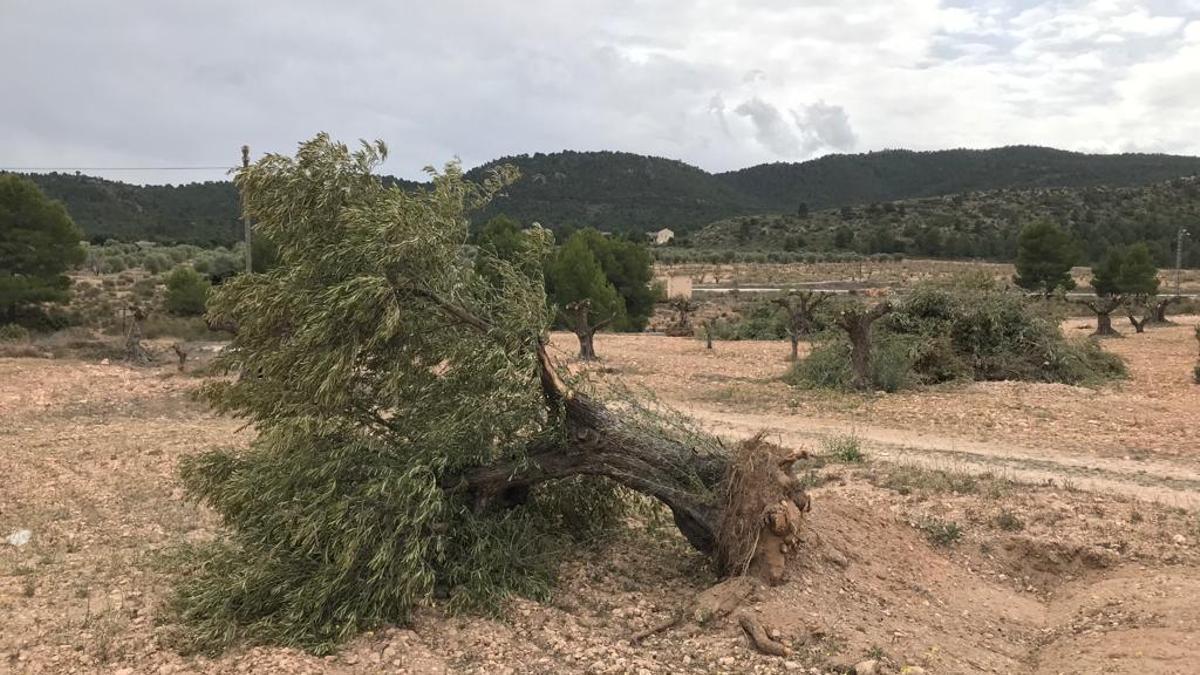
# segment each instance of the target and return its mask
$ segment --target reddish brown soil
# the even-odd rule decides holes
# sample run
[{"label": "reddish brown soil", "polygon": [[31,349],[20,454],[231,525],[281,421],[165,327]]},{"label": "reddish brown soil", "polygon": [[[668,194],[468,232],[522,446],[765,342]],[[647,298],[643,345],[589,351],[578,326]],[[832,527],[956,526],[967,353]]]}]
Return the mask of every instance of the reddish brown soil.
[{"label": "reddish brown soil", "polygon": [[[1106,343],[1131,361],[1130,382],[1098,390],[1039,385],[977,384],[942,390],[869,397],[794,392],[776,380],[785,368],[785,343],[719,343],[711,354],[697,340],[603,335],[598,342],[602,365],[702,416],[705,423],[736,435],[766,419],[819,452],[825,435],[858,427],[871,460],[865,464],[811,463],[814,507],[806,526],[804,554],[785,585],[759,591],[743,609],[760,617],[793,652],[784,660],[754,653],[731,618],[705,626],[685,625],[631,646],[629,636],[667,617],[715,579],[672,532],[636,529],[565,564],[560,587],[548,605],[516,600],[503,620],[444,616],[433,606],[411,625],[362,635],[327,659],[273,646],[235,650],[216,659],[180,656],[163,645],[160,603],[170,588],[172,567],[163,554],[179,543],[212,536],[218,526],[210,512],[184,502],[175,473],[179,457],[209,448],[245,444],[252,434],[236,421],[211,416],[188,396],[200,380],[171,370],[32,358],[0,359],[0,538],[22,527],[34,531],[31,543],[18,548],[0,542],[0,673],[304,672],[521,673],[831,672],[873,657],[883,673],[915,666],[936,673],[1196,673],[1200,620],[1193,599],[1200,590],[1200,518],[1191,510],[1134,499],[1123,486],[1143,485],[1137,466],[1195,467],[1197,390],[1185,382],[1196,344],[1182,326]],[[958,442],[1001,478],[931,473],[919,459]],[[1002,478],[1021,469],[995,463],[1007,453],[1029,463],[1033,452],[1060,463],[1040,468],[1056,477],[1053,486],[1017,484]],[[1106,462],[1113,489],[1098,493],[1063,471],[1070,461]],[[909,434],[903,457],[884,433]],[[555,345],[570,350],[569,336],[556,336]],[[1186,484],[1162,484],[1179,493]]]}]

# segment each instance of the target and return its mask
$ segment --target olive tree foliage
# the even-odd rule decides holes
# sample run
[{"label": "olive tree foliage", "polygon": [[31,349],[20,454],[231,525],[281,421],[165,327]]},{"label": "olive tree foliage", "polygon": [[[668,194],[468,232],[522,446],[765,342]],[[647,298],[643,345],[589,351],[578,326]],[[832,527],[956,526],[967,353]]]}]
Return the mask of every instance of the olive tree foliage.
[{"label": "olive tree foliage", "polygon": [[1097,315],[1096,336],[1115,336],[1120,334],[1112,327],[1111,313],[1124,304],[1131,322],[1138,333],[1143,331],[1146,319],[1138,320],[1133,313],[1134,305],[1144,305],[1158,292],[1157,268],[1145,243],[1140,243],[1125,247],[1114,247],[1109,250],[1101,264],[1093,267],[1091,285],[1096,296],[1095,300],[1080,301]]},{"label": "olive tree foliage", "polygon": [[226,538],[202,553],[192,574],[182,576],[175,604],[194,648],[218,648],[238,640],[277,642],[326,651],[336,641],[381,621],[402,622],[412,608],[443,590],[454,607],[492,606],[508,592],[545,592],[555,544],[565,532],[585,535],[614,521],[617,503],[607,482],[545,486],[525,507],[493,514],[478,512],[452,484],[466,469],[501,461],[522,463],[526,447],[560,434],[559,416],[545,405],[537,380],[537,340],[549,321],[543,286],[508,262],[490,260],[495,283],[478,274],[467,249],[467,214],[515,178],[515,169],[502,166],[480,185],[467,182],[456,163],[432,174],[432,188],[414,193],[383,187],[371,171],[387,154],[382,142],[351,149],[322,135],[301,145],[296,156],[269,155],[236,175],[250,217],[278,249],[278,265],[265,274],[237,275],[212,291],[209,320],[238,326],[237,336],[220,357],[220,366],[253,375],[209,385],[204,392],[216,409],[253,421],[259,435],[248,450],[206,453],[186,463],[181,471],[190,493],[220,513],[228,527]]},{"label": "olive tree foliage", "polygon": [[165,279],[166,295],[164,301],[164,306],[169,313],[184,316],[197,316],[205,314],[205,304],[211,288],[211,282],[191,267],[186,265],[182,265],[175,268]]},{"label": "olive tree foliage", "polygon": [[580,358],[584,360],[595,359],[594,337],[596,332],[614,323],[625,319],[627,315],[625,301],[614,285],[606,276],[604,270],[588,245],[588,240],[577,233],[564,244],[547,264],[546,274],[552,288],[552,300],[558,308],[560,322],[575,333],[580,345]]},{"label": "olive tree foliage", "polygon": [[[690,545],[712,558],[719,574],[755,574],[780,581],[798,542],[800,514],[810,503],[790,468],[799,456],[753,438],[732,454],[717,440],[627,394],[606,405],[581,382],[565,380],[548,356],[544,338],[550,319],[543,283],[527,265],[492,258],[483,266],[472,256],[492,254],[467,245],[467,215],[515,178],[515,170],[501,166],[480,185],[467,182],[456,163],[433,175],[431,188],[410,192],[384,187],[371,171],[386,155],[382,143],[352,150],[321,135],[301,146],[295,158],[271,154],[236,175],[249,214],[278,247],[279,263],[266,274],[238,275],[214,290],[208,305],[211,322],[238,326],[236,336],[219,361],[244,376],[209,385],[204,392],[219,410],[252,420],[259,436],[247,450],[208,453],[186,462],[181,471],[191,493],[220,513],[228,527],[226,538],[200,552],[194,569],[182,576],[174,603],[193,646],[218,648],[238,640],[276,642],[322,651],[366,626],[404,621],[415,606],[443,596],[452,608],[496,608],[508,594],[545,595],[562,548],[573,538],[592,540],[618,524],[628,503],[617,485],[661,501]],[[529,255],[544,258],[551,238],[535,230]]]}]

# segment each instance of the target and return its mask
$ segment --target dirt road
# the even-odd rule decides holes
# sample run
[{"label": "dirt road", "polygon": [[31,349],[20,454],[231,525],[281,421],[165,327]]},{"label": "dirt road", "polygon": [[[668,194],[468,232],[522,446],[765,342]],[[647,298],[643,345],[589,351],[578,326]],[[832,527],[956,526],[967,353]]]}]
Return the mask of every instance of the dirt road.
[{"label": "dirt road", "polygon": [[789,415],[769,415],[721,412],[688,406],[685,411],[713,432],[730,439],[739,439],[763,431],[781,444],[792,447],[806,447],[819,453],[822,440],[849,434],[858,438],[863,448],[873,460],[912,464],[928,468],[973,474],[990,474],[1024,483],[1061,485],[1096,492],[1115,493],[1185,508],[1200,508],[1200,472],[1192,465],[1170,460],[1113,458],[1065,454],[1048,454],[1044,448],[1024,447],[1007,442],[997,443],[981,442],[911,430],[876,426],[856,426],[848,429],[844,421]]}]

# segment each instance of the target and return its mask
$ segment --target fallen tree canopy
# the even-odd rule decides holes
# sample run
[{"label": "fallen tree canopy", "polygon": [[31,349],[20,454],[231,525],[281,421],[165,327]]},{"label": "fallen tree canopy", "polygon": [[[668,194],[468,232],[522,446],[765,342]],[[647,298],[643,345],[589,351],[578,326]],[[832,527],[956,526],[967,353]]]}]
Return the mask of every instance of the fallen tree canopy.
[{"label": "fallen tree canopy", "polygon": [[[350,150],[323,135],[303,144],[295,157],[268,155],[235,178],[257,228],[278,245],[279,265],[264,274],[237,276],[217,288],[209,304],[210,321],[239,327],[219,362],[229,370],[256,374],[208,385],[204,393],[218,410],[252,420],[259,434],[248,450],[209,452],[183,464],[182,475],[191,495],[220,513],[226,526],[223,538],[198,550],[180,580],[173,605],[185,628],[183,648],[215,650],[236,642],[270,642],[323,651],[367,626],[405,621],[414,608],[442,597],[451,609],[498,609],[509,594],[546,595],[556,564],[571,541],[592,541],[619,525],[637,493],[665,505],[684,537],[724,575],[751,574],[772,582],[782,581],[808,499],[790,467],[799,457],[755,438],[733,448],[630,399],[611,405],[557,371],[542,343],[550,318],[543,285],[522,261],[491,260],[481,266],[467,254],[467,214],[516,177],[504,166],[481,186],[466,182],[457,164],[434,176],[430,190],[411,192],[383,187],[371,171],[387,152],[381,143]],[[528,255],[546,255],[550,234],[536,231]]]}]

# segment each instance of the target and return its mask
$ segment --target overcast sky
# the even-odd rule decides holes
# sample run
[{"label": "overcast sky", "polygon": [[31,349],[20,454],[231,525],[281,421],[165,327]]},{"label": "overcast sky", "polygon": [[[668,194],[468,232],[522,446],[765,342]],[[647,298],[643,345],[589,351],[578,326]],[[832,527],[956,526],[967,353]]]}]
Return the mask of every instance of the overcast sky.
[{"label": "overcast sky", "polygon": [[[81,167],[234,165],[244,142],[255,152],[291,152],[298,141],[324,129],[344,140],[381,137],[392,149],[386,171],[407,177],[457,156],[469,167],[503,155],[542,151],[610,149],[666,156],[718,171],[772,161],[797,161],[826,154],[902,147],[918,149],[1033,144],[1096,152],[1149,151],[1200,155],[1200,0],[1010,0],[705,0],[503,1],[407,0],[0,0],[0,167]],[[223,177],[216,172],[90,172],[132,181],[177,182]]]}]

